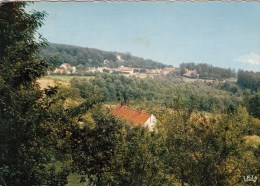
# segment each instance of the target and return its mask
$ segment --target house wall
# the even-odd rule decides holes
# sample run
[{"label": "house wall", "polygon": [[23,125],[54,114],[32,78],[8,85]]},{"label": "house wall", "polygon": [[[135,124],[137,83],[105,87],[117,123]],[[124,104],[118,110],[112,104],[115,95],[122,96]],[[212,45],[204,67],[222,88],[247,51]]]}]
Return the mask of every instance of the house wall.
[{"label": "house wall", "polygon": [[54,73],[58,73],[62,74],[66,71],[62,68],[56,68],[54,71]]},{"label": "house wall", "polygon": [[144,127],[148,127],[150,129],[148,130],[153,130],[153,129],[155,126],[157,121],[156,117],[152,114],[144,124]]},{"label": "house wall", "polygon": [[76,73],[76,67],[74,66],[72,66],[72,73]]}]

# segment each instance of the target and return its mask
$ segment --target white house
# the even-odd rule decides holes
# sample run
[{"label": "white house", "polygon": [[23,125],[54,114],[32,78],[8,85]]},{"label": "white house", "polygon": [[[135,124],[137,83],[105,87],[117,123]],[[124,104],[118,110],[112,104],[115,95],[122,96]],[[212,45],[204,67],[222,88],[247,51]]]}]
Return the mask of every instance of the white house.
[{"label": "white house", "polygon": [[152,114],[149,114],[142,110],[143,111],[139,111],[129,107],[122,105],[118,105],[112,110],[111,114],[115,116],[125,120],[131,123],[136,126],[139,126],[148,127],[148,129],[152,131],[154,128],[157,122],[157,121],[156,117]]},{"label": "white house", "polygon": [[55,73],[60,73],[61,74],[66,73],[67,74],[76,73],[76,67],[75,66],[71,66],[71,65],[67,63],[64,63],[60,65],[60,67],[55,69],[54,72]]}]

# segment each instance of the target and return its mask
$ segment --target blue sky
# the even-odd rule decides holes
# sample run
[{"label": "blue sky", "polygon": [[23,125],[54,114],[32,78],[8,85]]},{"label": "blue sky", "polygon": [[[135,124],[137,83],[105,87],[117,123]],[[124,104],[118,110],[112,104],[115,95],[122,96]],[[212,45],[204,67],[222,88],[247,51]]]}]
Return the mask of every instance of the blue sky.
[{"label": "blue sky", "polygon": [[30,5],[27,10],[47,11],[48,15],[45,20],[45,24],[39,31],[49,42],[60,43],[100,49],[108,51],[129,52],[134,55],[155,60],[166,64],[170,64],[176,66],[183,62],[207,63],[220,67],[260,71],[260,3],[246,2],[165,2],[68,2],[64,3],[60,2],[39,2]]}]

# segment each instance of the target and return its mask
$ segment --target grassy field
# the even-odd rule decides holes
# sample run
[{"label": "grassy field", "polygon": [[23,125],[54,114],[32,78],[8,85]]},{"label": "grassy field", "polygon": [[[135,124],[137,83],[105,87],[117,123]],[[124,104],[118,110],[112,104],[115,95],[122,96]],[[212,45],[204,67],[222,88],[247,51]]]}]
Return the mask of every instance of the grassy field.
[{"label": "grassy field", "polygon": [[89,79],[94,78],[94,76],[74,76],[58,75],[51,75],[44,77],[36,81],[40,84],[41,89],[47,88],[49,86],[55,86],[55,81],[56,81],[61,84],[66,86],[70,86],[70,81],[72,78]]},{"label": "grassy field", "polygon": [[55,80],[69,83],[72,78],[88,79],[94,78],[94,76],[75,76],[59,75],[49,75],[45,77],[48,79]]},{"label": "grassy field", "polygon": [[49,86],[53,87],[54,85],[55,87],[55,83],[54,80],[50,79],[43,78],[38,80],[37,79],[37,84],[38,82],[42,90],[43,89],[44,89],[48,87]]}]

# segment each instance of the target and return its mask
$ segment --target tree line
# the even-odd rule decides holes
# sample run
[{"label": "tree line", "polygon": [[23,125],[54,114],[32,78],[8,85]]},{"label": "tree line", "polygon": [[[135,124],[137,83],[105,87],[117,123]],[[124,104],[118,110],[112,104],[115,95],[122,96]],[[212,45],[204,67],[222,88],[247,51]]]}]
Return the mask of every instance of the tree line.
[{"label": "tree line", "polygon": [[200,78],[211,79],[216,79],[221,80],[227,78],[235,77],[236,75],[236,71],[233,69],[228,69],[217,67],[204,63],[194,64],[196,63],[183,63],[181,64],[180,65],[180,73],[182,76],[185,72],[185,69],[192,70],[196,70],[199,75]]},{"label": "tree line", "polygon": [[[169,66],[149,59],[145,59],[138,57],[136,57],[128,53],[109,52],[96,49],[79,47],[75,46],[60,44],[49,43],[47,47],[40,50],[41,56],[45,58],[56,67],[57,67],[63,63],[68,63],[75,66],[81,65],[85,68],[90,67],[101,67],[106,66],[111,68],[115,68],[123,65],[124,66],[139,68],[163,68]],[[117,59],[117,55],[119,55],[121,59]]]},{"label": "tree line", "polygon": [[259,92],[260,90],[260,72],[253,72],[240,70],[238,73],[238,75],[237,84],[241,87],[245,89],[249,89],[253,92]]},{"label": "tree line", "polygon": [[163,77],[141,79],[136,77],[126,77],[121,75],[102,73],[104,74],[96,74],[95,78],[90,79],[81,79],[73,78],[70,83],[71,83],[72,87],[79,89],[82,97],[87,99],[93,95],[93,94],[102,98],[104,102],[117,103],[125,101],[129,101],[133,104],[136,102],[139,106],[142,102],[144,107],[154,107],[155,105],[163,107],[174,108],[176,104],[178,104],[179,100],[186,100],[192,97],[199,99],[199,104],[195,106],[198,110],[211,112],[212,110],[216,110],[220,111],[224,110],[226,106],[235,107],[244,102],[241,96],[241,92],[234,96],[234,94],[220,89],[225,85],[217,85],[220,87],[209,86],[205,84],[196,82],[190,83],[186,83],[181,80],[174,77],[165,78]]}]

